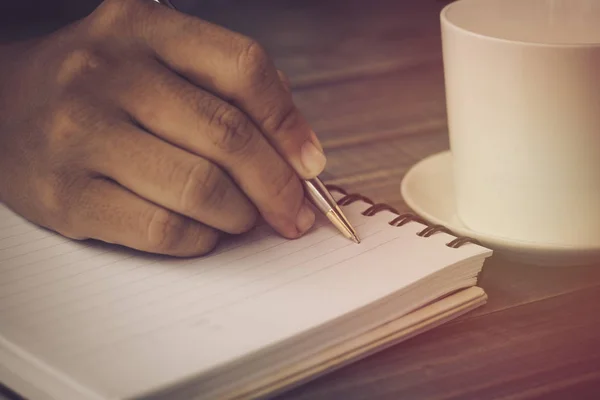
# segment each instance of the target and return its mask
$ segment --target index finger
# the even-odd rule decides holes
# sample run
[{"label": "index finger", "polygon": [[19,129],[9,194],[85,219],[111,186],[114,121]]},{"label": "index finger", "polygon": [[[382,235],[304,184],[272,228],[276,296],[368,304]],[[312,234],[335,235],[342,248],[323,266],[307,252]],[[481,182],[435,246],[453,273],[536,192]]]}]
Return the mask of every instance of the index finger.
[{"label": "index finger", "polygon": [[308,123],[293,102],[292,95],[281,80],[275,66],[261,45],[249,38],[208,22],[189,16],[153,2],[143,2],[148,12],[142,13],[144,21],[134,29],[158,58],[171,68],[191,81],[234,105],[247,114],[270,142],[302,178],[308,179],[316,176],[323,171],[326,161],[321,145]]}]

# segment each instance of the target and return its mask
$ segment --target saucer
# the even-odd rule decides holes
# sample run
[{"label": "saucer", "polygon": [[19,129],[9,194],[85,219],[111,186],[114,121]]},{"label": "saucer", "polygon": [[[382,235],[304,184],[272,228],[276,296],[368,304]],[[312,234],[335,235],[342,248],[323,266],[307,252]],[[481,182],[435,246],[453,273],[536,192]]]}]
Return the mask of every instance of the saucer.
[{"label": "saucer", "polygon": [[598,264],[600,259],[600,244],[591,248],[587,245],[577,246],[563,246],[515,240],[472,230],[465,226],[457,216],[454,195],[454,189],[452,171],[452,156],[450,151],[445,151],[426,158],[415,164],[405,176],[401,184],[401,193],[406,203],[415,213],[430,223],[442,225],[449,229],[457,236],[465,236],[476,239],[484,246],[505,258],[522,263],[547,266],[568,266]]}]

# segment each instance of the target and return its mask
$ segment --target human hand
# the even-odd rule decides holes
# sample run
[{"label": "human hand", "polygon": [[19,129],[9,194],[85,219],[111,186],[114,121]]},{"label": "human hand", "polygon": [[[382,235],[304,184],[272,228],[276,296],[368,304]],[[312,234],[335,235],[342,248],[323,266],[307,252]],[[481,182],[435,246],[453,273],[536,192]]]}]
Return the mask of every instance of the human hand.
[{"label": "human hand", "polygon": [[294,238],[305,232],[314,222],[314,214],[305,199],[301,179],[313,178],[324,169],[325,159],[319,141],[295,106],[286,83],[260,45],[248,38],[147,0],[106,0],[86,18],[48,36],[0,48],[0,192],[0,200],[31,221],[74,239],[91,238],[151,252],[181,256],[200,255],[214,248],[220,232],[241,233],[251,229],[259,214],[284,237]]}]

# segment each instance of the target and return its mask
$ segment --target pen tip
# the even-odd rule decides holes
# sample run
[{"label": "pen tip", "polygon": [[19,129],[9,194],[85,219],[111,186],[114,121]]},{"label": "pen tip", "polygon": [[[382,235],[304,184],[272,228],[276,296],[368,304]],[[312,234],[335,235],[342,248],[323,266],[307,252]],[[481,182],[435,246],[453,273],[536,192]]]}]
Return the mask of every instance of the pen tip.
[{"label": "pen tip", "polygon": [[357,235],[353,235],[352,240],[353,238],[353,240],[356,244],[360,244],[361,242]]}]

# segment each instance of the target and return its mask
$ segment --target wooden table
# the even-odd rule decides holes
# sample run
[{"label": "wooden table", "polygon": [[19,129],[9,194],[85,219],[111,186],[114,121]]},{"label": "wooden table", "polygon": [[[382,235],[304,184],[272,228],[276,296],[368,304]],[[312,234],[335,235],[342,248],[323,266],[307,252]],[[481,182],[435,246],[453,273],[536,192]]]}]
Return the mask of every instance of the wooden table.
[{"label": "wooden table", "polygon": [[[399,186],[403,176],[414,163],[429,155],[448,148],[439,23],[439,12],[446,2],[432,0],[306,1],[226,0],[216,1],[180,0],[175,2],[181,9],[254,37],[268,49],[278,65],[291,79],[297,104],[312,124],[324,144],[329,162],[323,177],[327,181],[364,194],[380,202],[387,202],[401,211],[409,211],[402,199]],[[277,398],[281,400],[325,399],[584,399],[600,397],[600,266],[563,268],[537,267],[513,264],[495,256],[486,263],[480,282],[490,297],[487,305],[459,319],[295,389]]]},{"label": "wooden table", "polygon": [[[402,199],[399,186],[403,176],[414,163],[427,156],[448,148],[439,13],[448,2],[429,0],[226,1],[216,2],[204,11],[196,0],[179,0],[185,10],[255,38],[267,48],[279,66],[291,79],[297,104],[310,121],[323,142],[328,158],[324,179],[394,206],[401,211],[409,211]],[[600,265],[589,267],[552,268],[518,265],[494,257],[486,262],[480,283],[490,297],[487,305],[457,320],[316,380],[279,397],[283,400],[320,399],[573,399],[600,398]]]}]

